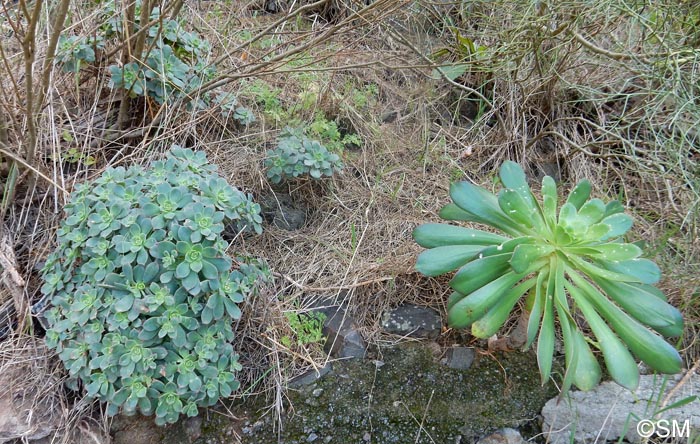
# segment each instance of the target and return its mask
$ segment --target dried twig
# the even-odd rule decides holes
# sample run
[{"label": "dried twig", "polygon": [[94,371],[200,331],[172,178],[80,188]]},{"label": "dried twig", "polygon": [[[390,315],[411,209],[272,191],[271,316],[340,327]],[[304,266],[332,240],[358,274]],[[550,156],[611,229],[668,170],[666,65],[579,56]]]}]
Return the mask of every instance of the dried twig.
[{"label": "dried twig", "polygon": [[700,359],[696,359],[694,364],[686,373],[674,387],[670,390],[664,398],[660,405],[658,410],[662,410],[682,387],[686,384],[697,371],[700,366]]},{"label": "dried twig", "polygon": [[11,294],[13,299],[15,310],[18,316],[18,328],[22,330],[29,308],[24,295],[25,282],[17,269],[17,265],[12,240],[6,226],[4,224],[0,226],[0,280]]}]

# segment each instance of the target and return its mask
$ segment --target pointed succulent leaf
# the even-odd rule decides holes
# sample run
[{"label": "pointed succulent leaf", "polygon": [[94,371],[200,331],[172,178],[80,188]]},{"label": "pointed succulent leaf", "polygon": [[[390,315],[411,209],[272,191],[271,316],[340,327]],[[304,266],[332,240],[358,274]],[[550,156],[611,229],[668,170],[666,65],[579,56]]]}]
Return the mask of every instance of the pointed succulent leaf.
[{"label": "pointed succulent leaf", "polygon": [[606,207],[602,200],[598,199],[591,199],[578,209],[578,219],[582,221],[585,225],[591,225],[597,223],[601,221],[605,215],[605,211]]},{"label": "pointed succulent leaf", "polygon": [[682,363],[680,356],[677,351],[659,336],[651,332],[616,306],[577,273],[573,271],[570,275],[574,284],[581,288],[600,314],[612,327],[619,336],[630,348],[634,354],[652,368],[662,373],[674,374],[680,371]]},{"label": "pointed succulent leaf", "polygon": [[640,282],[646,284],[655,284],[661,279],[661,272],[658,266],[651,260],[643,258],[636,258],[636,259],[621,261],[612,261],[600,259],[596,261],[602,268],[618,273],[631,276]]},{"label": "pointed succulent leaf", "polygon": [[468,294],[492,281],[506,272],[510,267],[509,261],[513,254],[509,253],[483,257],[472,261],[460,268],[454,277],[450,282],[450,286],[455,290],[463,294]]},{"label": "pointed succulent leaf", "polygon": [[456,291],[455,291],[450,294],[446,306],[448,313],[454,305],[461,300],[467,296],[463,294]]},{"label": "pointed succulent leaf", "polygon": [[600,382],[601,376],[601,370],[598,362],[592,352],[581,331],[576,328],[572,328],[573,339],[575,342],[577,350],[577,360],[575,368],[574,383],[580,390],[587,391],[592,389]]},{"label": "pointed succulent leaf", "polygon": [[614,214],[622,213],[624,212],[624,208],[622,204],[618,201],[617,200],[614,200],[609,202],[606,206],[605,215],[605,218]]},{"label": "pointed succulent leaf", "polygon": [[541,207],[542,209],[543,217],[550,229],[552,229],[556,223],[557,213],[557,189],[555,181],[549,176],[545,176],[542,181],[542,190],[541,188],[543,202]]},{"label": "pointed succulent leaf", "polygon": [[633,226],[633,219],[625,213],[616,213],[606,217],[600,223],[609,226],[609,231],[602,237],[599,239],[602,241],[618,237],[623,235]]},{"label": "pointed succulent leaf", "polygon": [[454,203],[450,203],[441,208],[439,212],[439,216],[444,220],[457,221],[473,221],[473,216],[469,213],[463,210]]},{"label": "pointed succulent leaf", "polygon": [[521,244],[516,247],[510,259],[510,264],[514,271],[520,273],[525,272],[532,264],[532,263],[549,255],[555,250],[553,246],[549,245],[535,244]]},{"label": "pointed succulent leaf", "polygon": [[598,314],[581,290],[572,284],[567,283],[567,288],[578,306],[585,317],[595,336],[598,340],[598,345],[602,352],[608,371],[615,382],[630,390],[636,390],[639,382],[639,373],[637,364],[629,351]]},{"label": "pointed succulent leaf", "polygon": [[468,327],[474,322],[484,316],[491,307],[496,304],[503,293],[505,291],[523,277],[510,271],[490,282],[490,283],[467,295],[452,306],[448,313],[448,323],[455,328],[464,328]]},{"label": "pointed succulent leaf", "polygon": [[645,284],[618,282],[596,277],[595,281],[601,289],[605,291],[618,305],[638,321],[652,328],[667,337],[677,337],[681,335],[683,330],[683,321],[681,312],[654,293],[654,287]]},{"label": "pointed succulent leaf", "polygon": [[577,209],[577,210],[581,208],[590,196],[591,190],[591,184],[588,180],[584,180],[580,181],[572,191],[567,199],[567,203],[569,203]]},{"label": "pointed succulent leaf", "polygon": [[460,208],[471,216],[473,222],[479,222],[501,230],[507,233],[516,235],[522,233],[522,229],[520,228],[505,215],[499,206],[496,196],[489,192],[479,187],[468,182],[458,182],[452,184],[450,188],[450,195],[454,203]]},{"label": "pointed succulent leaf", "polygon": [[545,303],[545,298],[546,290],[545,285],[548,278],[548,269],[542,269],[538,274],[535,286],[535,290],[532,307],[529,310],[526,347],[530,347],[535,341],[542,317]]},{"label": "pointed succulent leaf", "polygon": [[557,278],[558,274],[556,270],[552,270],[551,262],[554,262],[554,258],[550,263],[550,271],[548,278],[544,295],[543,315],[537,345],[537,353],[538,363],[543,384],[548,380],[551,373],[552,363],[554,348],[554,339],[555,335],[554,328],[554,305],[556,296],[555,293],[557,289]]},{"label": "pointed succulent leaf", "polygon": [[413,238],[419,245],[425,248],[429,248],[453,245],[495,245],[500,244],[508,240],[508,238],[496,234],[474,229],[445,224],[424,224],[413,230]]},{"label": "pointed succulent leaf", "polygon": [[425,251],[419,255],[416,265],[416,270],[427,276],[435,276],[452,271],[467,263],[479,255],[479,254],[485,247],[481,245],[450,245],[433,248]]},{"label": "pointed succulent leaf", "polygon": [[478,338],[488,338],[496,334],[507,320],[515,305],[522,296],[534,286],[536,280],[532,278],[512,288],[505,293],[500,301],[492,307],[479,319],[474,322],[471,327],[472,334]]},{"label": "pointed succulent leaf", "polygon": [[634,244],[626,243],[605,243],[607,244],[596,245],[589,248],[594,251],[589,255],[607,261],[617,262],[634,260],[638,258],[642,253],[641,249]]},{"label": "pointed succulent leaf", "polygon": [[498,196],[498,202],[500,207],[508,218],[512,219],[516,223],[527,228],[534,228],[537,224],[537,209],[526,202],[518,192],[510,189],[503,189]]}]

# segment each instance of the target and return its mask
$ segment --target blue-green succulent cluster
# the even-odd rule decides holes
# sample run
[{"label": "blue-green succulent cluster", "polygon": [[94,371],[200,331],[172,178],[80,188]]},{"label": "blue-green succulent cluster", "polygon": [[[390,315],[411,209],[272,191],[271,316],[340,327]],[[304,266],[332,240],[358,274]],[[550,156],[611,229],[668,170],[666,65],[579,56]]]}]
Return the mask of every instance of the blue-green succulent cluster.
[{"label": "blue-green succulent cluster", "polygon": [[338,155],[329,151],[326,147],[319,142],[308,137],[300,130],[286,128],[279,137],[278,144],[276,148],[267,152],[265,163],[267,177],[274,183],[279,183],[284,179],[308,175],[315,179],[319,179],[323,176],[331,176],[343,168],[342,161]]},{"label": "blue-green succulent cluster", "polygon": [[[150,12],[149,23],[155,23],[146,30],[143,54],[132,54],[131,61],[126,63],[118,63],[114,60],[107,60],[111,88],[124,90],[131,97],[151,97],[157,104],[170,103],[183,98],[190,107],[201,109],[220,104],[225,113],[225,106],[211,94],[198,92],[201,86],[216,76],[216,66],[210,63],[211,44],[197,33],[187,31],[180,21],[162,16],[160,8],[154,7]],[[75,72],[96,61],[95,50],[102,50],[110,44],[120,44],[129,40],[124,28],[125,19],[123,7],[113,0],[107,0],[102,8],[101,17],[102,25],[90,36],[81,35],[61,36],[55,58],[64,71]],[[242,106],[237,106],[232,114],[233,118],[244,124],[248,124],[255,120],[251,110]],[[148,23],[141,23],[141,0],[135,2],[133,32],[138,32]],[[231,104],[231,98],[226,103]]]},{"label": "blue-green succulent cluster", "polygon": [[58,247],[49,257],[42,272],[44,284],[41,290],[51,304],[45,315],[49,325],[46,335],[47,345],[57,351],[73,379],[82,381],[89,395],[107,402],[109,415],[117,412],[155,414],[158,425],[176,421],[180,414],[197,415],[197,406],[208,406],[231,394],[239,385],[234,373],[241,368],[231,343],[233,338],[232,321],[241,317],[240,303],[257,288],[257,281],[266,275],[265,267],[257,261],[244,262],[232,272],[232,260],[225,254],[228,244],[221,236],[226,223],[238,224],[239,228],[261,231],[260,207],[247,195],[228,184],[208,162],[205,154],[174,146],[164,161],[153,162],[149,167],[111,168],[92,183],[78,186],[65,208],[67,216],[58,230]]},{"label": "blue-green succulent cluster", "polygon": [[[197,89],[205,82],[212,79],[217,71],[207,60],[211,51],[211,45],[195,33],[186,31],[179,21],[162,18],[158,24],[150,27],[147,32],[146,52],[132,62],[122,65],[109,65],[111,87],[127,90],[131,96],[150,96],[159,104],[173,101],[187,95],[195,95]],[[104,23],[101,29],[106,38],[123,38],[122,16],[112,3],[108,3],[104,16]],[[207,107],[211,99],[207,96],[202,96],[196,100],[192,97],[194,105],[202,108]],[[141,2],[137,2],[135,17],[137,31],[141,28],[140,17]],[[161,18],[159,8],[154,8],[149,21]]]},{"label": "blue-green succulent cluster", "polygon": [[67,72],[78,72],[82,66],[95,62],[95,48],[103,49],[104,45],[103,40],[92,36],[83,36],[73,35],[69,36],[61,35],[58,42],[55,60],[62,65],[62,69]]}]

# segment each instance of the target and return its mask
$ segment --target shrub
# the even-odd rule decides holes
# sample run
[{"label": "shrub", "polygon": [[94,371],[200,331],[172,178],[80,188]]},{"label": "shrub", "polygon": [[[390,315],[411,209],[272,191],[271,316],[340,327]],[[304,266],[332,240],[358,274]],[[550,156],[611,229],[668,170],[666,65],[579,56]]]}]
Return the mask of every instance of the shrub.
[{"label": "shrub", "polygon": [[284,179],[308,174],[315,179],[319,179],[323,176],[332,176],[334,172],[340,171],[343,167],[340,157],[336,154],[329,152],[319,141],[310,139],[300,130],[286,128],[281,134],[276,149],[268,151],[265,163],[267,177],[274,183],[279,183]]},{"label": "shrub", "polygon": [[[207,59],[211,51],[210,44],[195,33],[186,31],[178,21],[161,17],[160,9],[156,7],[152,12],[149,20],[162,19],[148,30],[144,54],[123,66],[115,64],[108,67],[111,77],[110,86],[126,90],[132,97],[141,96],[150,96],[159,104],[172,102],[187,95],[194,97],[198,87],[215,76],[216,69],[208,63]],[[111,1],[104,10],[104,23],[101,29],[103,38],[123,40],[125,36],[123,30],[121,14]],[[205,95],[192,102],[200,109],[209,105],[210,97]],[[135,15],[136,31],[141,28],[140,17],[141,2],[137,2]]]},{"label": "shrub", "polygon": [[232,321],[242,315],[238,305],[256,288],[258,278],[265,274],[263,265],[255,262],[245,263],[232,272],[232,261],[225,253],[228,244],[220,237],[228,221],[261,232],[260,208],[251,198],[228,184],[207,161],[205,154],[174,146],[164,161],[153,162],[150,167],[110,168],[91,184],[78,186],[65,208],[66,216],[58,231],[58,248],[50,255],[42,272],[44,284],[41,290],[53,306],[45,313],[49,326],[46,335],[47,345],[57,351],[72,378],[83,381],[89,395],[107,402],[110,416],[121,410],[130,415],[138,410],[145,415],[155,414],[158,425],[176,421],[181,413],[192,416],[197,414],[197,406],[208,406],[229,395],[239,386],[234,373],[241,368],[231,343],[233,338]]},{"label": "shrub", "polygon": [[[189,106],[202,109],[214,104],[220,105],[225,113],[232,100],[222,103],[209,93],[198,94],[198,90],[204,83],[213,79],[217,68],[208,61],[212,46],[197,33],[186,31],[180,22],[162,16],[160,8],[151,6],[149,22],[158,21],[146,31],[146,39],[142,53],[132,55],[131,62],[118,64],[116,60],[108,60],[109,87],[126,91],[129,97],[151,97],[157,104],[172,103],[179,99],[185,99]],[[102,7],[101,14],[102,26],[91,36],[61,36],[56,54],[56,62],[60,64],[64,71],[79,72],[81,68],[96,61],[95,50],[103,51],[110,42],[118,44],[127,41],[129,32],[138,32],[145,24],[141,23],[142,1],[135,2],[134,29],[128,32],[124,30],[125,17],[117,2],[110,0]],[[238,105],[232,117],[243,124],[250,124],[255,119],[249,109]]]},{"label": "shrub", "polygon": [[[554,317],[558,317],[565,350],[566,373],[562,391],[567,390],[572,383],[582,389],[590,389],[600,380],[600,367],[589,345],[601,350],[610,375],[619,384],[630,389],[636,388],[639,376],[636,363],[628,349],[653,369],[663,373],[678,373],[681,368],[681,359],[676,350],[647,326],[666,337],[680,336],[684,325],[680,312],[666,302],[664,295],[654,285],[660,278],[660,270],[653,261],[641,257],[642,251],[637,245],[625,242],[622,237],[632,226],[633,220],[616,200],[605,205],[600,199],[590,199],[591,184],[584,180],[575,187],[557,213],[557,190],[554,180],[547,176],[542,181],[542,202],[537,201],[529,187],[524,172],[515,162],[505,162],[499,171],[503,188],[497,196],[468,182],[454,183],[449,191],[453,202],[442,209],[440,215],[443,219],[481,223],[499,230],[500,234],[444,224],[428,224],[417,227],[413,235],[418,244],[429,249],[419,256],[416,267],[423,274],[434,276],[459,269],[449,284],[454,290],[447,303],[449,324],[458,328],[471,327],[472,335],[487,339],[499,330],[520,298],[527,294],[525,306],[529,314],[526,348],[537,339],[537,356],[543,382],[550,377],[555,338]],[[579,325],[581,314],[598,341],[585,336]]]}]

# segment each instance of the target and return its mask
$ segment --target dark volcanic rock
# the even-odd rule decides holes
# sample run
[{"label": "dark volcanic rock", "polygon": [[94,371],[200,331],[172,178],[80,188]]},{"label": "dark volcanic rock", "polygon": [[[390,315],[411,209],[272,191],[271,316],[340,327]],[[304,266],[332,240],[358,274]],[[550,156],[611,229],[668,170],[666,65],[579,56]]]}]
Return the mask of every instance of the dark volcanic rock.
[{"label": "dark volcanic rock", "polygon": [[301,375],[293,379],[289,383],[289,388],[299,388],[305,386],[310,385],[317,381],[327,374],[332,371],[332,367],[331,363],[327,363],[324,367],[319,368],[318,371],[312,369]]},{"label": "dark volcanic rock", "polygon": [[289,231],[297,230],[303,227],[307,218],[307,209],[292,200],[290,196],[286,194],[276,194],[262,198],[261,205],[262,215],[267,222],[272,224],[279,228]]},{"label": "dark volcanic rock", "polygon": [[458,347],[453,347],[448,349],[446,354],[445,363],[448,367],[455,369],[464,370],[469,369],[473,363],[475,358],[475,352],[473,348],[460,346]]},{"label": "dark volcanic rock", "polygon": [[398,335],[433,339],[437,338],[440,334],[442,326],[442,321],[440,315],[435,311],[429,308],[414,305],[406,304],[384,313],[382,317],[382,327],[386,332]]},{"label": "dark volcanic rock", "polygon": [[340,306],[331,306],[318,308],[316,311],[323,313],[326,317],[323,328],[323,333],[326,338],[324,348],[331,356],[339,358],[364,358],[366,351],[366,344],[361,334],[358,330],[354,320],[345,309]]},{"label": "dark volcanic rock", "polygon": [[[476,360],[469,370],[455,370],[436,362],[430,349],[419,342],[379,350],[384,365],[378,366],[373,361],[362,359],[341,360],[334,362],[333,372],[312,384],[289,392],[289,401],[293,408],[285,411],[294,413],[284,417],[279,439],[286,444],[304,444],[314,435],[313,442],[328,442],[349,443],[397,444],[412,443],[468,443],[502,429],[531,427],[547,399],[557,393],[552,383],[541,386],[536,359],[532,353],[498,353],[491,357]],[[261,426],[244,437],[243,444],[257,444],[279,442],[272,415],[268,415]],[[249,411],[256,411],[249,405]]]}]

